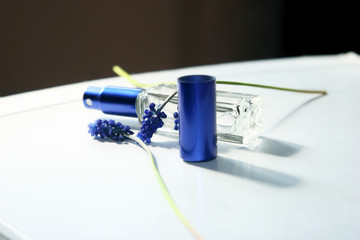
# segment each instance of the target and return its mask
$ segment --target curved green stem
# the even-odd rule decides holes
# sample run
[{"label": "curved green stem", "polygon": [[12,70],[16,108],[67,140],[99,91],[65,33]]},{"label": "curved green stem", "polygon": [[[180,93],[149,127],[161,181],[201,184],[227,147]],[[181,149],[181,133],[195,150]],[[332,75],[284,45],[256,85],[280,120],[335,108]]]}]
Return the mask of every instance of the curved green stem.
[{"label": "curved green stem", "polygon": [[[256,87],[269,89],[285,91],[304,93],[319,94],[326,95],[327,93],[326,91],[322,90],[309,90],[297,89],[287,88],[272,86],[256,84],[239,82],[225,81],[221,81],[216,81],[217,84],[240,85],[243,86]],[[172,82],[165,82],[154,84],[145,84],[138,81],[131,77],[131,75],[127,73],[124,69],[117,65],[113,66],[113,71],[118,75],[124,78],[130,82],[137,87],[142,88],[146,88],[156,86],[162,84],[175,84]]]},{"label": "curved green stem", "polygon": [[127,135],[125,136],[134,141],[144,149],[148,155],[148,156],[152,162],[153,169],[160,187],[165,197],[171,208],[175,213],[181,221],[194,237],[196,239],[201,240],[202,238],[199,233],[195,230],[182,213],[175,203],[168,190],[162,177],[161,176],[156,164],[155,159],[152,153],[145,143],[136,137],[132,135]]},{"label": "curved green stem", "polygon": [[177,90],[176,89],[173,93],[168,96],[157,110],[159,112],[163,111],[162,110],[169,101],[177,94]]}]

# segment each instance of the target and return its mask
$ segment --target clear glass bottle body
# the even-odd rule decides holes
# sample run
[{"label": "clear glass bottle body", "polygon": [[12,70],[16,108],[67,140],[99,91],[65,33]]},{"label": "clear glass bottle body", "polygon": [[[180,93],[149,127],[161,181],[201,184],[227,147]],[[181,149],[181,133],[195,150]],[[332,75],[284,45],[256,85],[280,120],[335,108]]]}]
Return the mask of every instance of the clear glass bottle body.
[{"label": "clear glass bottle body", "polygon": [[[217,136],[219,141],[230,142],[247,145],[251,145],[256,142],[262,129],[262,100],[260,96],[232,92],[220,91],[216,91],[217,125]],[[162,104],[166,98],[176,90],[176,85],[161,85],[145,90],[139,93],[136,100],[136,112],[140,123],[145,110],[153,101],[156,105]],[[178,132],[174,128],[174,122],[173,113],[177,111],[177,96],[175,95],[166,105],[163,110],[168,116],[164,121],[164,126],[157,131],[164,134],[178,136]]]}]

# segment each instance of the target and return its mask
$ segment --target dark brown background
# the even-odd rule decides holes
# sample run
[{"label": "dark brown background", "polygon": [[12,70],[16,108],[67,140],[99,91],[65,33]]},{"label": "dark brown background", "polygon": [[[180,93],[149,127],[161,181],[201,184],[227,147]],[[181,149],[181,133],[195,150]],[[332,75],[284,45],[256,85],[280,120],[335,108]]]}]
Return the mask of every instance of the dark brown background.
[{"label": "dark brown background", "polygon": [[60,0],[24,1],[2,1],[0,9],[0,96],[36,89],[93,79],[114,76],[111,69],[113,65],[118,64],[132,73],[224,62],[272,58],[310,54],[329,54],[350,51],[359,51],[358,22],[356,8],[345,1],[334,4],[327,2],[310,1],[262,0],[139,0]]}]

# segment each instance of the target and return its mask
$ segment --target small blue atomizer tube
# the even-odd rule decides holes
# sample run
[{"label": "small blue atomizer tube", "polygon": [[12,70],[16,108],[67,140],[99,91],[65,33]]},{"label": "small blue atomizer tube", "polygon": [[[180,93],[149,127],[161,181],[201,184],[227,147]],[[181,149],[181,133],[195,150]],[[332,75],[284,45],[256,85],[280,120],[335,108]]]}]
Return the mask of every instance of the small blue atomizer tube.
[{"label": "small blue atomizer tube", "polygon": [[206,75],[189,75],[180,77],[177,82],[178,96],[179,128],[179,137],[180,155],[184,161],[192,162],[208,161],[217,158],[217,143],[216,120],[216,84],[215,77]]}]

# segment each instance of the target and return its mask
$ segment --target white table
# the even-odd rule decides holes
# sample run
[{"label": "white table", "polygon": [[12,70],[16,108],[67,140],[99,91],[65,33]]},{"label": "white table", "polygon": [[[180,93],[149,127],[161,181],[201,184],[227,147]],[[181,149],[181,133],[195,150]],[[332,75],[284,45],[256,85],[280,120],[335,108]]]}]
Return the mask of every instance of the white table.
[{"label": "white table", "polygon": [[[219,154],[217,160],[196,164],[187,164],[180,159],[177,139],[156,135],[150,147],[156,158],[158,166],[170,192],[185,216],[205,239],[358,239],[360,235],[360,128],[360,57],[353,53],[328,56],[303,57],[273,60],[221,64],[133,75],[137,80],[151,82],[175,80],[178,76],[201,73],[211,75],[223,80],[239,81],[305,89],[323,89],[329,91],[327,96],[283,92],[256,88],[221,86],[217,88],[263,95],[264,104],[264,130],[261,144],[253,150],[236,145],[224,143],[218,143]],[[87,109],[82,104],[82,94],[88,86],[131,85],[121,78],[115,77],[47,89],[0,98],[0,239],[66,240],[77,239],[193,239],[190,234],[169,207],[158,185],[147,154],[134,144],[119,144],[93,140],[87,132],[87,124],[97,118],[106,117],[101,112]],[[115,117],[115,119],[138,127],[136,119]]]}]

